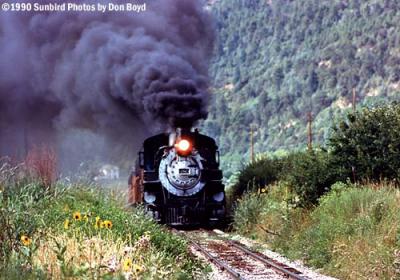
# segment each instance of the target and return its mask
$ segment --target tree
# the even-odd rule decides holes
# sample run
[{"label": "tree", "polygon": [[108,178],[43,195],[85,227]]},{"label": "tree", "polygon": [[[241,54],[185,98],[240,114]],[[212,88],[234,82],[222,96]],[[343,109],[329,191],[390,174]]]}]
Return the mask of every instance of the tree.
[{"label": "tree", "polygon": [[329,144],[337,166],[343,169],[343,173],[353,180],[359,181],[366,180],[379,181],[383,179],[395,180],[399,184],[400,166],[400,104],[394,103],[393,104],[371,109],[365,109],[359,112],[349,114],[346,120],[341,121],[335,128],[329,140]]}]

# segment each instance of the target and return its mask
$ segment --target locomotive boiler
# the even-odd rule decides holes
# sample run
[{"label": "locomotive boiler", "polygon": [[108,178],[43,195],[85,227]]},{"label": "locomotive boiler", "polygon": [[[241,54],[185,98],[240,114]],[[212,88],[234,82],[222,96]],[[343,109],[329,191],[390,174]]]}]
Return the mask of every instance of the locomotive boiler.
[{"label": "locomotive boiler", "polygon": [[130,185],[129,200],[132,204],[143,203],[146,212],[158,222],[172,226],[190,226],[203,225],[216,226],[224,223],[225,213],[225,197],[224,186],[222,182],[222,172],[219,168],[219,151],[214,139],[199,133],[197,129],[193,132],[189,129],[178,129],[174,132],[159,134],[146,139],[143,144],[143,149],[139,152],[136,167],[130,178]]}]

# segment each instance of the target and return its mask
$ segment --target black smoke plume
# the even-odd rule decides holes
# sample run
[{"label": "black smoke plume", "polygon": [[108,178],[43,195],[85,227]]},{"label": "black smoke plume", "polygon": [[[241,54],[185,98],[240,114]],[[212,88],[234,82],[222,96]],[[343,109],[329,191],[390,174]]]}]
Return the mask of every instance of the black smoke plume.
[{"label": "black smoke plume", "polygon": [[[210,17],[204,9],[202,1],[194,0],[143,0],[146,5],[146,11],[141,13],[129,12],[62,12],[0,13],[0,154],[21,152],[20,147],[30,141],[39,142],[56,141],[67,136],[69,130],[84,129],[114,140],[114,143],[131,143],[132,149],[147,133],[175,126],[189,126],[207,115],[208,86],[207,65],[212,51],[213,39],[213,25]],[[66,1],[31,1],[42,3],[63,3]],[[77,3],[97,3],[92,1],[73,1]],[[128,1],[114,0],[113,3],[125,3]],[[110,1],[99,1],[104,4]]]}]

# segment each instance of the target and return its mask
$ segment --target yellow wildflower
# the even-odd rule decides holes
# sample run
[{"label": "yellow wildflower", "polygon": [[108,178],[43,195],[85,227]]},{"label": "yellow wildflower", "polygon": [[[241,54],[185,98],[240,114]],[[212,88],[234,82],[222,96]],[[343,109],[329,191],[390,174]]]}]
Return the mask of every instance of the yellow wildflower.
[{"label": "yellow wildflower", "polygon": [[111,229],[112,227],[112,222],[109,220],[105,220],[103,223],[105,228],[106,227],[107,229]]},{"label": "yellow wildflower", "polygon": [[69,227],[70,222],[69,219],[66,219],[64,222],[64,228],[66,231]]},{"label": "yellow wildflower", "polygon": [[29,246],[31,244],[32,240],[26,235],[22,235],[20,239],[22,244],[25,246]]},{"label": "yellow wildflower", "polygon": [[261,191],[261,193],[265,193],[266,192],[266,188],[262,188]]},{"label": "yellow wildflower", "polygon": [[88,222],[88,216],[86,214],[83,216],[83,220],[86,222]]},{"label": "yellow wildflower", "polygon": [[123,263],[123,270],[126,272],[131,270],[132,264],[132,260],[129,258],[127,258]]},{"label": "yellow wildflower", "polygon": [[78,211],[77,211],[73,213],[73,218],[78,221],[82,220],[81,219],[81,213]]}]

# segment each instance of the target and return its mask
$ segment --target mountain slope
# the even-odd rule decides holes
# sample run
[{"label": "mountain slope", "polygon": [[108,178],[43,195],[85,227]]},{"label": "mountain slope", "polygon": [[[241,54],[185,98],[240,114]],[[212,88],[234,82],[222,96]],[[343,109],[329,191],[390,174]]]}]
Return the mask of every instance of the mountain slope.
[{"label": "mountain slope", "polygon": [[255,145],[255,153],[261,153],[283,149],[293,149],[304,148],[307,142],[306,129],[308,111],[313,113],[314,142],[322,143],[328,135],[332,120],[351,109],[352,89],[356,92],[357,106],[372,106],[382,102],[400,99],[400,2],[393,0],[260,0],[221,0],[213,2],[211,8],[217,21],[218,39],[213,62],[210,71],[213,78],[214,95],[211,104],[209,118],[203,123],[203,129],[212,136],[216,137],[221,147],[224,168],[228,177],[239,168],[244,156],[248,160],[250,140],[249,135],[250,125],[256,126]]}]

